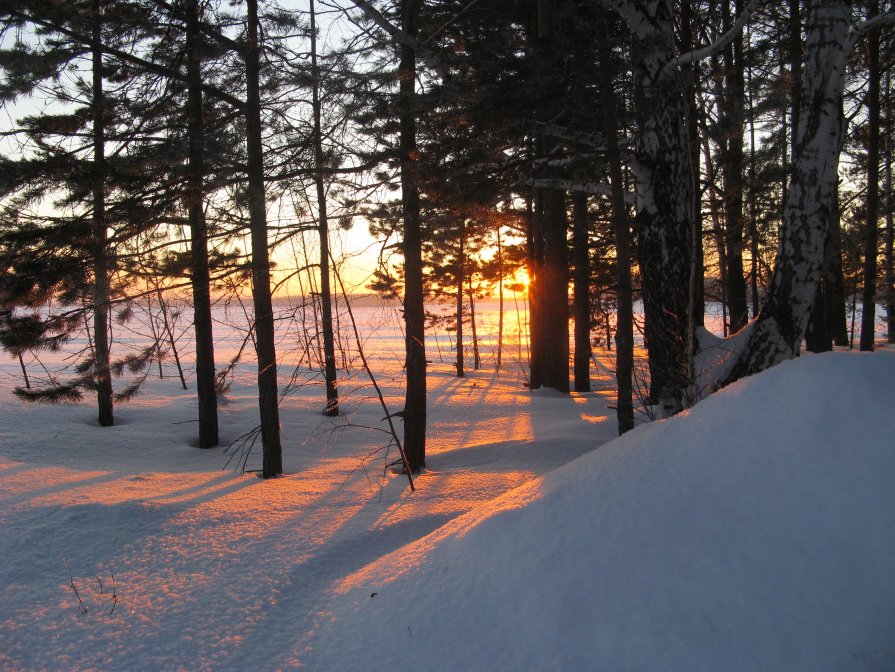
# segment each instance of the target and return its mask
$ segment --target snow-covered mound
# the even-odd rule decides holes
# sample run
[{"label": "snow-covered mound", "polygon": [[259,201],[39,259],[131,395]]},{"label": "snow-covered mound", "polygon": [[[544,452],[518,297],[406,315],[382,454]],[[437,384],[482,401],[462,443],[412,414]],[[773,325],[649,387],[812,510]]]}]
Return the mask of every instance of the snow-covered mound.
[{"label": "snow-covered mound", "polygon": [[648,425],[506,495],[348,577],[319,623],[308,666],[323,670],[614,670],[831,670],[895,670],[895,474],[895,352],[870,355],[832,354],[804,357],[737,384],[704,401],[685,415]]}]

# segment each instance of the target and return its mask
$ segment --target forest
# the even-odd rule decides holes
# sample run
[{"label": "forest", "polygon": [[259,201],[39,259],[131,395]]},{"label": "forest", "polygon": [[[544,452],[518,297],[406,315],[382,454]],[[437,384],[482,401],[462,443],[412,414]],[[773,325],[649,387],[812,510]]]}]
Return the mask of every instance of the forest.
[{"label": "forest", "polygon": [[[893,185],[893,7],[879,1],[681,2],[654,0],[399,0],[309,0],[305,3],[198,0],[4,0],[0,6],[0,96],[6,112],[0,161],[0,344],[23,364],[20,398],[43,403],[95,398],[99,425],[114,426],[116,406],[139,392],[140,374],[176,352],[166,318],[149,348],[116,359],[110,343],[137,306],[150,306],[164,319],[174,305],[187,305],[194,338],[198,446],[219,445],[218,408],[228,369],[216,361],[213,306],[238,301],[252,321],[245,343],[257,360],[258,429],[265,478],[282,474],[275,300],[298,293],[315,318],[304,328],[316,371],[324,381],[320,410],[328,417],[341,413],[334,297],[372,290],[401,302],[405,343],[403,436],[392,429],[405,471],[415,474],[426,468],[428,305],[452,304],[457,377],[476,353],[476,302],[525,291],[528,308],[527,387],[589,391],[593,342],[612,326],[618,433],[633,429],[635,405],[649,406],[656,417],[673,416],[725,385],[799,355],[844,347],[873,350],[877,319],[885,315],[888,342],[895,342]],[[353,258],[330,248],[333,234],[365,227],[376,242],[379,269],[363,286],[345,289]],[[57,349],[78,333],[89,341],[66,379],[29,380],[23,354]],[[635,338],[645,342],[649,388],[638,396],[634,379]],[[704,328],[707,303],[722,307],[722,333],[713,339]]]}]

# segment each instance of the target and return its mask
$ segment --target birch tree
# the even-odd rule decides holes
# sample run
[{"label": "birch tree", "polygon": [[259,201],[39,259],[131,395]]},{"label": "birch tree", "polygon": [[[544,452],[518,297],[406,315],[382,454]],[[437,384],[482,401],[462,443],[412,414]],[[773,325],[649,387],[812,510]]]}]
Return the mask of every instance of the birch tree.
[{"label": "birch tree", "polygon": [[808,325],[824,259],[824,245],[835,207],[838,184],[838,164],[844,133],[842,102],[847,57],[859,39],[870,30],[895,22],[895,11],[881,14],[853,27],[851,21],[852,3],[841,0],[814,1],[809,8],[800,97],[800,105],[794,161],[784,211],[783,227],[767,301],[751,325],[748,341],[734,361],[725,383],[763,370],[797,355]]},{"label": "birch tree", "polygon": [[639,245],[639,261],[642,278],[646,344],[648,349],[652,401],[671,413],[684,408],[684,394],[689,385],[693,338],[691,325],[693,220],[692,203],[693,180],[688,154],[685,101],[675,79],[674,19],[671,3],[660,0],[618,1],[609,3],[625,21],[631,33],[637,127],[634,159],[631,163],[637,198],[635,228]]}]

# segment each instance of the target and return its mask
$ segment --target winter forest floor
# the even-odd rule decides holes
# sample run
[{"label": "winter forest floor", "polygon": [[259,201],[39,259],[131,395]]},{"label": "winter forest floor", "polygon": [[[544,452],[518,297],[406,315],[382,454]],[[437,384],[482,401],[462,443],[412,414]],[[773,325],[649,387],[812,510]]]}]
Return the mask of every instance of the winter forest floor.
[{"label": "winter forest floor", "polygon": [[[884,493],[894,474],[892,405],[895,353],[811,356],[734,387],[679,418],[639,428],[611,450],[594,450],[616,437],[610,352],[595,357],[593,393],[567,395],[526,389],[518,363],[456,379],[448,362],[435,360],[430,373],[428,468],[410,493],[405,477],[384,468],[386,435],[367,426],[383,427],[366,375],[357,371],[343,381],[344,417],[331,421],[320,416],[320,384],[306,384],[282,401],[285,476],[267,482],[232,467],[243,455],[193,448],[195,400],[173,377],[152,380],[136,399],[118,408],[116,427],[98,428],[91,403],[56,407],[23,404],[10,393],[20,381],[17,362],[3,362],[0,389],[0,621],[0,670],[274,670],[507,669],[621,669],[893,669],[895,587],[890,572],[895,540],[893,497]],[[244,365],[220,410],[225,443],[252,428],[257,412],[250,366]],[[771,626],[753,623],[768,608],[788,617],[801,608],[835,608],[842,652],[824,659],[832,625],[816,613],[778,629],[764,648],[750,650],[748,637],[759,637]],[[380,381],[391,410],[400,409],[400,368],[372,334],[366,343],[379,354]],[[820,487],[839,503],[829,541],[815,497]],[[704,579],[700,593],[678,579],[695,556]],[[756,563],[729,560],[746,545]],[[835,447],[849,436],[851,453],[839,454]],[[808,667],[827,658],[846,667]],[[249,470],[259,463],[258,446],[248,458]],[[833,561],[812,565],[825,549]],[[781,563],[780,572],[769,577],[770,560]],[[600,598],[587,597],[600,580]],[[721,440],[726,425],[736,438]]]}]

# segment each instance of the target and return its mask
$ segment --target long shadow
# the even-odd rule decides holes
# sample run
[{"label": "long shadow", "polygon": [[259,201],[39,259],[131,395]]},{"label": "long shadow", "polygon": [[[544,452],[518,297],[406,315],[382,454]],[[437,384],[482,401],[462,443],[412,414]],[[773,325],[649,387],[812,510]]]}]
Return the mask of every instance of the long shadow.
[{"label": "long shadow", "polygon": [[[555,446],[540,446],[538,440],[511,440],[469,447],[461,447],[441,452],[431,458],[432,468],[437,471],[459,471],[475,469],[528,470],[540,473],[570,461],[594,449],[594,447],[581,443],[564,442]],[[539,455],[536,451],[544,451],[544,455]]]},{"label": "long shadow", "polygon": [[[68,481],[48,486],[28,489],[28,490],[1,500],[8,506],[11,506],[26,501],[59,493],[68,490],[105,483],[117,480],[121,477],[121,474],[113,472],[72,481]],[[30,471],[37,471],[43,467],[37,465],[26,470]]]},{"label": "long shadow", "polygon": [[[224,473],[207,481],[174,491],[140,498],[146,501],[157,501],[164,504],[168,503],[173,504],[195,505],[207,502],[253,484],[257,481],[229,473]],[[229,480],[234,482],[226,487],[215,487],[219,484],[225,483]],[[195,493],[195,497],[188,497],[181,499],[190,493]]]},{"label": "long shadow", "polygon": [[[279,597],[275,606],[266,609],[263,616],[246,635],[238,653],[226,662],[229,669],[249,669],[253,666],[281,669],[289,667],[297,657],[305,664],[312,664],[314,631],[325,616],[319,609],[326,605],[336,583],[392,552],[434,531],[456,516],[449,514],[434,514],[424,517],[407,520],[382,528],[371,529],[359,534],[327,544],[304,561],[293,566],[290,574],[279,584]],[[274,643],[277,650],[271,650]]]}]

